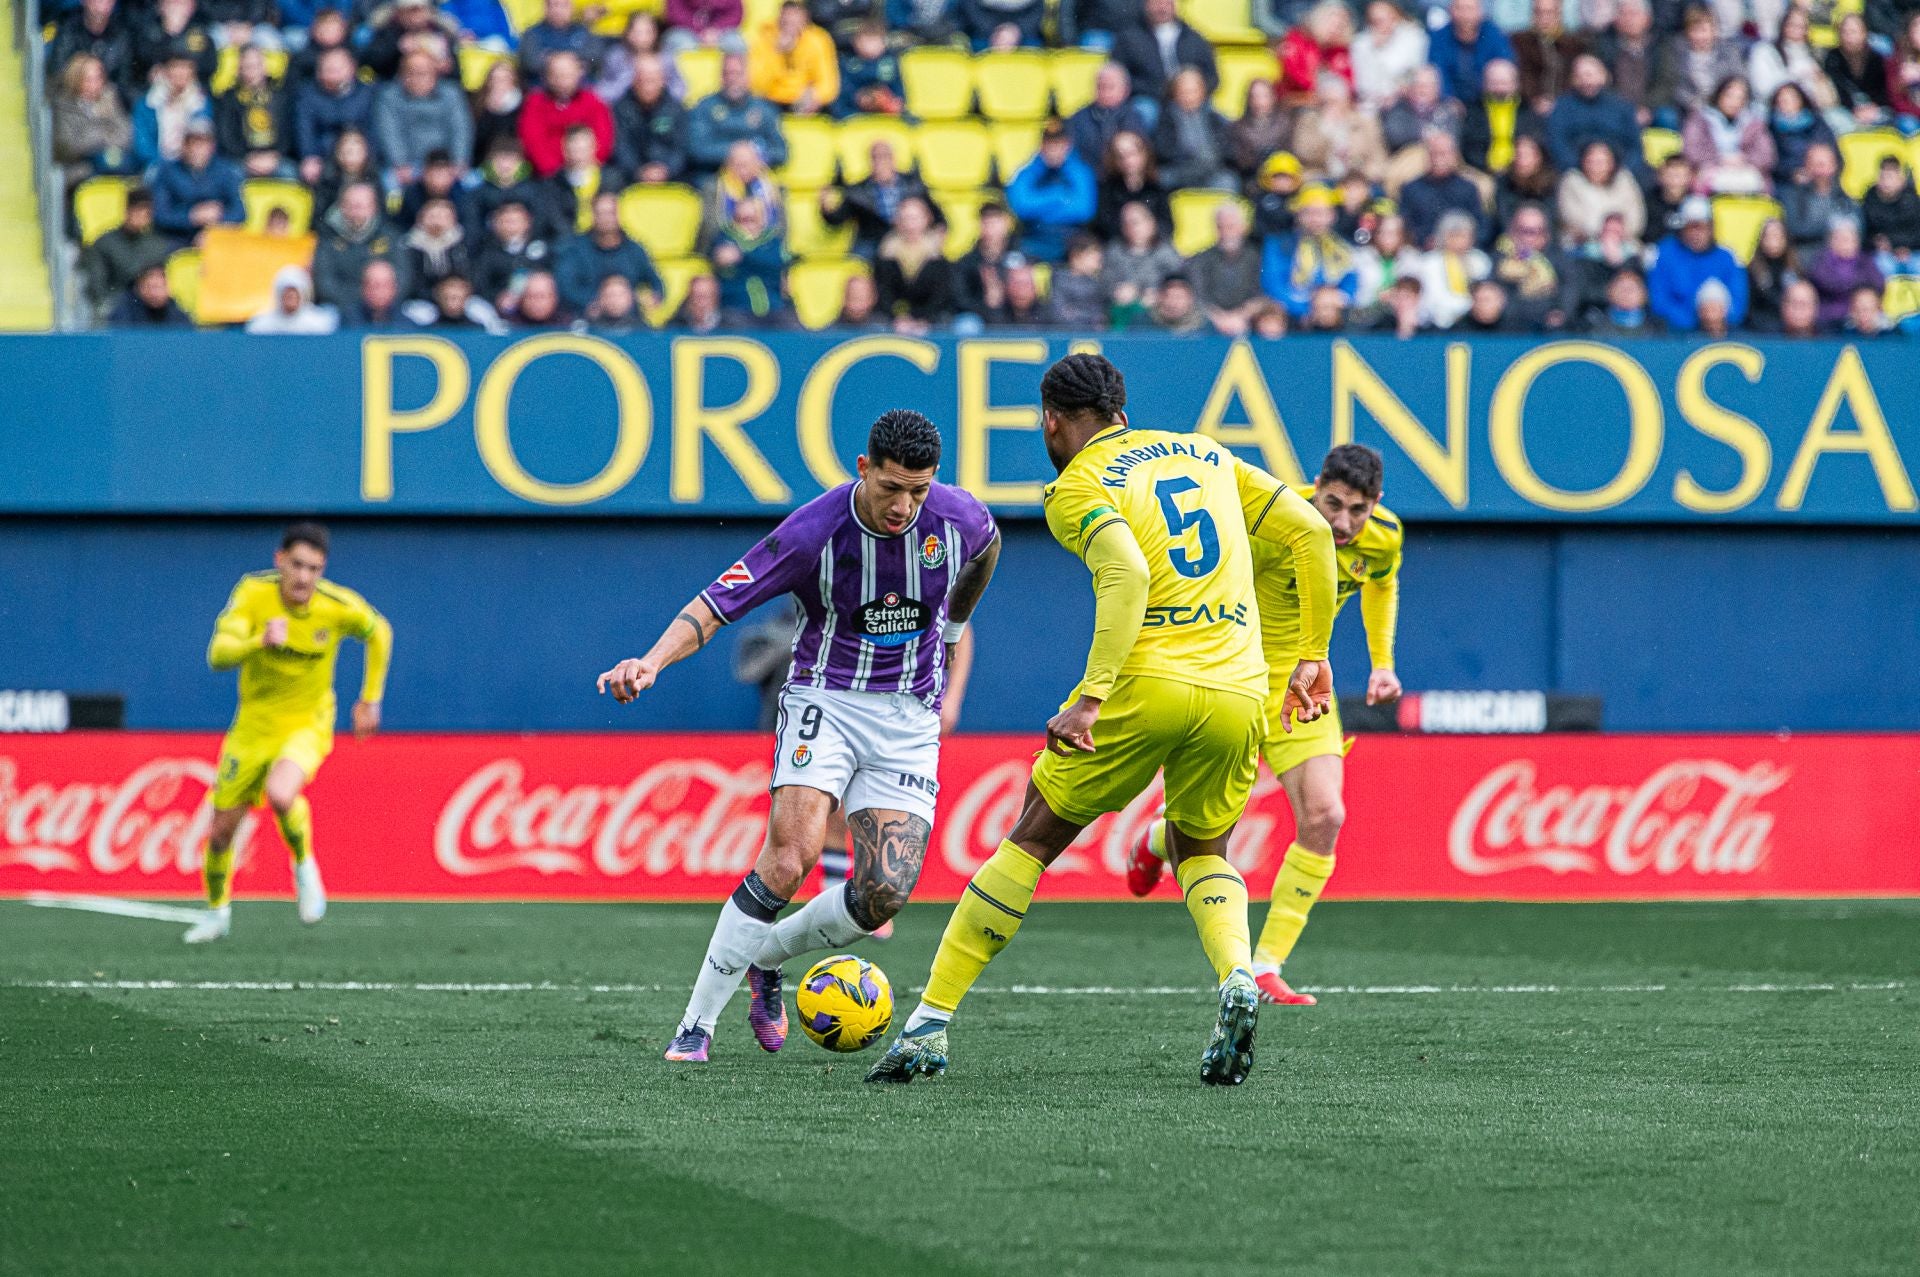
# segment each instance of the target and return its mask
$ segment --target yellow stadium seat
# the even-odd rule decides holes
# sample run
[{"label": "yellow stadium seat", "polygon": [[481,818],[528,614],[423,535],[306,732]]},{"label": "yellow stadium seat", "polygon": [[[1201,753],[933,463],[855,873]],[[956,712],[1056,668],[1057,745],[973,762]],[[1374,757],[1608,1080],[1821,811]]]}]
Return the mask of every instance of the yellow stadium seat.
[{"label": "yellow stadium seat", "polygon": [[481,89],[489,72],[496,63],[510,61],[513,57],[509,53],[468,45],[459,49],[458,60],[461,82],[466,92],[475,93]]},{"label": "yellow stadium seat", "polygon": [[311,268],[315,243],[314,236],[273,237],[253,234],[240,227],[217,226],[207,229],[201,242],[201,268],[195,320],[204,325],[242,324],[268,307],[274,300],[273,281],[278,272],[289,265]]},{"label": "yellow stadium seat", "polygon": [[942,253],[950,260],[956,260],[970,250],[978,240],[980,207],[986,202],[998,198],[996,193],[976,187],[964,188],[932,188],[929,193],[946,221],[946,234]]},{"label": "yellow stadium seat", "polygon": [[1648,128],[1642,131],[1642,145],[1643,157],[1648,167],[1657,168],[1673,155],[1678,154],[1682,148],[1682,140],[1678,132],[1670,129]]},{"label": "yellow stadium seat", "polygon": [[1838,139],[1842,165],[1840,184],[1847,194],[1857,200],[1875,183],[1881,161],[1885,157],[1891,155],[1906,163],[1908,159],[1906,139],[1891,129],[1874,129],[1842,134]]},{"label": "yellow stadium seat", "polygon": [[1715,240],[1732,253],[1743,266],[1750,260],[1757,246],[1761,230],[1768,219],[1781,216],[1781,206],[1767,196],[1717,196],[1713,201],[1713,224]]},{"label": "yellow stadium seat", "polygon": [[856,257],[816,258],[795,263],[788,271],[788,289],[798,317],[803,326],[811,330],[822,329],[832,324],[838,317],[843,305],[846,282],[854,276],[870,273],[867,264]]},{"label": "yellow stadium seat", "polygon": [[688,257],[657,260],[653,264],[662,281],[664,292],[659,301],[643,308],[644,316],[650,326],[657,328],[663,327],[674,315],[684,301],[693,279],[712,273],[709,263],[703,258]]},{"label": "yellow stadium seat", "polygon": [[1220,82],[1213,96],[1213,106],[1229,119],[1237,119],[1244,113],[1247,88],[1256,80],[1276,80],[1279,73],[1278,61],[1274,54],[1264,48],[1244,48],[1229,47],[1220,49],[1216,58]]},{"label": "yellow stadium seat", "polygon": [[1107,59],[1105,54],[1092,50],[1069,48],[1052,51],[1048,56],[1048,74],[1054,100],[1054,112],[1063,118],[1070,116],[1093,101],[1097,72]]},{"label": "yellow stadium seat", "polygon": [[904,171],[913,165],[912,131],[910,126],[896,117],[883,115],[856,115],[843,121],[837,133],[837,148],[842,178],[848,184],[864,180],[871,172],[871,149],[876,141],[885,141],[890,145],[897,166]]},{"label": "yellow stadium seat", "polygon": [[1816,49],[1824,50],[1838,46],[1837,27],[1848,14],[1864,13],[1864,0],[1837,0],[1831,5],[1825,22],[1815,22],[1810,25],[1808,33],[1808,43]]},{"label": "yellow stadium seat", "polygon": [[820,206],[820,191],[795,189],[788,193],[785,239],[789,254],[796,259],[823,257],[842,257],[850,253],[855,236],[855,225],[850,221],[836,228],[828,224]]},{"label": "yellow stadium seat", "polygon": [[528,28],[539,23],[544,17],[544,0],[501,0],[503,8],[515,33],[523,32]]},{"label": "yellow stadium seat", "polygon": [[927,46],[908,49],[901,55],[900,66],[908,112],[921,121],[937,121],[963,118],[971,113],[974,94],[972,60],[964,51],[950,47]]},{"label": "yellow stadium seat", "polygon": [[616,40],[623,36],[633,14],[643,12],[662,15],[665,7],[664,0],[602,0],[603,13],[592,25],[592,30],[597,35]]},{"label": "yellow stadium seat", "polygon": [[632,185],[620,195],[619,220],[628,235],[640,243],[656,258],[686,257],[693,253],[702,222],[703,206],[699,195],[690,187],[678,184]]},{"label": "yellow stadium seat", "polygon": [[120,225],[125,218],[128,191],[133,183],[130,178],[101,176],[87,179],[78,185],[73,191],[73,210],[83,244],[91,244],[102,235]]},{"label": "yellow stadium seat", "polygon": [[1191,257],[1212,246],[1217,241],[1216,212],[1221,205],[1231,202],[1239,205],[1248,216],[1251,225],[1252,210],[1247,201],[1228,192],[1206,189],[1182,189],[1172,193],[1170,200],[1173,223],[1172,243],[1176,251],[1184,257]]},{"label": "yellow stadium seat", "polygon": [[1042,127],[1038,122],[996,122],[988,127],[999,179],[1003,185],[1011,181],[1039,149]]},{"label": "yellow stadium seat", "polygon": [[1037,293],[1043,299],[1050,297],[1052,277],[1054,268],[1051,263],[1041,262],[1034,262],[1031,267],[1034,277]]},{"label": "yellow stadium seat", "polygon": [[743,0],[743,15],[739,30],[742,36],[750,40],[755,32],[766,26],[775,25],[784,0]]},{"label": "yellow stadium seat", "polygon": [[1268,36],[1251,25],[1249,0],[1181,0],[1179,7],[1182,18],[1215,46],[1248,45],[1259,46],[1267,44]]},{"label": "yellow stadium seat", "polygon": [[688,107],[719,90],[723,51],[716,47],[701,47],[681,52],[673,61],[685,88],[683,100]]},{"label": "yellow stadium seat", "polygon": [[198,302],[202,272],[202,259],[199,249],[183,249],[173,253],[166,259],[165,270],[169,290],[173,300],[191,318],[198,319]]},{"label": "yellow stadium seat", "polygon": [[1883,294],[1883,309],[1890,319],[1898,321],[1920,312],[1920,277],[1901,275],[1887,280]]},{"label": "yellow stadium seat", "polygon": [[793,188],[817,189],[833,183],[838,163],[836,128],[832,120],[818,116],[788,116],[783,123],[783,135],[787,145],[788,158],[777,174],[783,184]]},{"label": "yellow stadium seat", "polygon": [[242,185],[242,198],[246,213],[245,226],[250,231],[263,234],[270,211],[280,207],[288,212],[291,234],[303,235],[310,229],[313,215],[313,197],[311,189],[296,181],[266,178],[249,179]]},{"label": "yellow stadium seat", "polygon": [[985,125],[974,120],[940,122],[920,125],[913,133],[921,179],[933,187],[960,188],[985,186],[990,180],[993,155],[990,135]]},{"label": "yellow stadium seat", "polygon": [[1022,50],[983,54],[974,63],[981,114],[994,121],[1035,121],[1044,119],[1049,112],[1051,95],[1046,55],[1037,50]]}]

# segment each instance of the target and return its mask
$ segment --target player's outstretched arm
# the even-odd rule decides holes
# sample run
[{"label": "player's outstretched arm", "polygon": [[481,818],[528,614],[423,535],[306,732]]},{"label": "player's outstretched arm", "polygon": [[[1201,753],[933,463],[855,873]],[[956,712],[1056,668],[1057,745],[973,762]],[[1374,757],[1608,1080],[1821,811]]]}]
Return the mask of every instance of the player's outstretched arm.
[{"label": "player's outstretched arm", "polygon": [[664,668],[700,650],[724,623],[703,597],[696,597],[675,617],[645,656],[625,659],[598,677],[597,688],[602,693],[610,692],[619,703],[626,704],[637,698],[639,693],[651,687]]},{"label": "player's outstretched arm", "polygon": [[1382,580],[1369,582],[1361,588],[1361,608],[1371,665],[1366,698],[1368,704],[1392,703],[1401,697],[1402,687],[1394,668],[1399,602],[1399,578],[1397,561],[1394,570]]},{"label": "player's outstretched arm", "polygon": [[1092,729],[1137,639],[1144,619],[1150,580],[1148,564],[1125,518],[1110,510],[1090,527],[1080,549],[1093,577],[1095,597],[1094,634],[1077,700],[1049,721],[1047,747],[1056,753],[1095,752]]},{"label": "player's outstretched arm", "polygon": [[353,730],[357,739],[366,739],[376,733],[381,725],[381,706],[390,665],[393,636],[392,626],[382,614],[368,607],[362,637],[366,647],[365,665],[361,690],[352,711]]}]

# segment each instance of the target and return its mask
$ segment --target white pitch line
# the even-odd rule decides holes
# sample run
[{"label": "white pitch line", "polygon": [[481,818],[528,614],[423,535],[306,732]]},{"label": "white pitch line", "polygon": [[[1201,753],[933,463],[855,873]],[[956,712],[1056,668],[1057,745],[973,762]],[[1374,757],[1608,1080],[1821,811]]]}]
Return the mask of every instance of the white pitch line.
[{"label": "white pitch line", "polygon": [[[495,994],[499,993],[652,994],[682,991],[680,986],[632,983],[572,984],[544,982],[228,981],[130,980],[0,980],[0,989],[70,991],[419,993]],[[1504,995],[1509,996],[1624,995],[1664,993],[1757,994],[1902,991],[1910,986],[1903,981],[1837,983],[1696,985],[1634,984],[1610,985],[1386,985],[1302,986],[1301,991],[1336,996]],[[1020,984],[1000,987],[979,987],[974,992],[1026,996],[1111,997],[1204,995],[1214,990],[1198,986],[1052,986]],[[905,991],[918,994],[924,990],[917,987]]]},{"label": "white pitch line", "polygon": [[159,904],[94,895],[32,892],[23,897],[24,903],[36,907],[69,909],[125,917],[192,925],[206,916],[205,908]]}]

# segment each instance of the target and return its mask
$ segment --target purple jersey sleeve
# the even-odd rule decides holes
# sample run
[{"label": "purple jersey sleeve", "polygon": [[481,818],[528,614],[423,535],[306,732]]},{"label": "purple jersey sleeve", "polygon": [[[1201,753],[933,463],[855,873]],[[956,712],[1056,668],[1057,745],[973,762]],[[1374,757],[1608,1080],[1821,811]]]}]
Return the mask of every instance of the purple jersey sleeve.
[{"label": "purple jersey sleeve", "polygon": [[818,572],[822,546],[832,527],[830,519],[821,518],[823,497],[800,508],[726,570],[700,595],[723,622],[731,623],[765,602],[789,593]]},{"label": "purple jersey sleeve", "polygon": [[962,550],[966,561],[971,562],[990,545],[998,534],[996,522],[987,507],[970,493],[961,491],[962,499],[955,521],[961,532]]}]

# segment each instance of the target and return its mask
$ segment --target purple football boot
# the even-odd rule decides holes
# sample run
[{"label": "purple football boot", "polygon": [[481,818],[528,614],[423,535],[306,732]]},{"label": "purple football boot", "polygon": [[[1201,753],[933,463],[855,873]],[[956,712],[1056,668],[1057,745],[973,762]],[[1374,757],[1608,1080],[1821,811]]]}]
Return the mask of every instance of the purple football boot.
[{"label": "purple football boot", "polygon": [[666,1061],[704,1063],[709,1062],[710,1032],[695,1025],[681,1028],[664,1054]]},{"label": "purple football boot", "polygon": [[782,973],[779,967],[770,969],[749,965],[746,978],[749,994],[748,1020],[758,1045],[768,1053],[777,1052],[783,1047],[788,1032],[788,1019],[782,995]]}]

